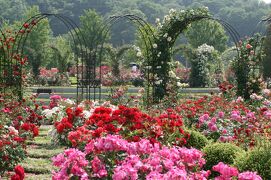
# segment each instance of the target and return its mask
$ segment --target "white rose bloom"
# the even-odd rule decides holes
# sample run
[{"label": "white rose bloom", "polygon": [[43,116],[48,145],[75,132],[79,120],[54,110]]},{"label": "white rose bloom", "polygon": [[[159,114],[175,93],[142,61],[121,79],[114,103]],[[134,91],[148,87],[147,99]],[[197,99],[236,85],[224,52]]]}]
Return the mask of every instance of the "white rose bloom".
[{"label": "white rose bloom", "polygon": [[160,29],[164,26],[160,23],[157,24],[158,29]]},{"label": "white rose bloom", "polygon": [[156,48],[158,47],[157,44],[153,44],[153,48],[157,49]]},{"label": "white rose bloom", "polygon": [[66,103],[72,105],[76,104],[75,103],[74,101],[70,99],[67,99],[63,101]]},{"label": "white rose bloom", "polygon": [[169,42],[171,42],[172,38],[170,37],[168,37],[167,40]]},{"label": "white rose bloom", "polygon": [[142,57],[142,53],[139,51],[138,53],[137,51],[137,55],[136,53],[137,57]]},{"label": "white rose bloom", "polygon": [[176,74],[172,71],[169,71],[169,76],[172,78],[176,78]]},{"label": "white rose bloom", "polygon": [[177,81],[177,86],[180,87],[182,86],[182,83],[178,82]]},{"label": "white rose bloom", "polygon": [[156,18],[155,23],[158,24],[160,23],[160,19],[158,18]]},{"label": "white rose bloom", "polygon": [[83,112],[84,118],[89,119],[89,117],[93,114],[89,111],[85,110]]},{"label": "white rose bloom", "polygon": [[162,80],[159,80],[154,83],[157,85],[158,85],[162,83]]},{"label": "white rose bloom", "polygon": [[157,57],[160,57],[161,53],[160,51],[157,55]]},{"label": "white rose bloom", "polygon": [[167,15],[164,17],[164,22],[169,22],[171,18],[169,17],[171,16]]},{"label": "white rose bloom", "polygon": [[176,10],[174,9],[170,9],[169,12],[170,15],[172,15],[176,13]]}]

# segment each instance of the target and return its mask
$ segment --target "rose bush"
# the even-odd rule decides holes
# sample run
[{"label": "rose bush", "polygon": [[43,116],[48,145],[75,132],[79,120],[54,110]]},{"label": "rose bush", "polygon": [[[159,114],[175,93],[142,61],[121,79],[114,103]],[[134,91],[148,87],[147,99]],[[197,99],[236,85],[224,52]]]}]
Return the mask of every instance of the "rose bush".
[{"label": "rose bush", "polygon": [[[118,106],[118,107],[108,104],[108,107],[102,106],[86,106],[83,102],[82,104],[68,107],[62,106],[59,110],[63,116],[55,118],[54,127],[51,134],[53,134],[57,142],[75,147],[80,146],[84,146],[90,138],[98,138],[107,134],[118,134],[131,141],[138,141],[142,138],[147,138],[154,143],[158,141],[164,144],[170,144],[181,145],[186,143],[186,140],[190,135],[183,130],[183,124],[182,117],[176,114],[173,110],[169,109],[160,115],[150,116],[144,113],[137,108],[131,108],[124,106]],[[48,110],[45,111],[49,114]]]},{"label": "rose bush", "polygon": [[[99,179],[107,178],[116,180],[133,179],[198,179],[207,179],[211,172],[202,170],[202,168],[205,163],[202,152],[195,149],[190,149],[173,146],[174,147],[169,147],[154,143],[146,139],[142,139],[137,142],[130,142],[117,135],[107,135],[107,136],[91,140],[85,147],[83,152],[74,148],[66,150],[52,159],[54,165],[60,168],[60,170],[53,173],[53,180],[63,180],[71,178],[78,178],[86,180],[94,178]],[[261,179],[256,173],[252,172],[239,173],[236,168],[230,167],[222,163],[220,163],[212,168],[213,170],[219,172],[220,176],[215,179],[221,180],[226,178],[237,177],[241,180],[247,178],[248,180]]]},{"label": "rose bush", "polygon": [[19,102],[15,100],[6,94],[7,95],[0,95],[0,176],[4,174],[8,170],[13,168],[14,166],[25,158],[26,154],[25,150],[26,146],[26,140],[32,139],[37,136],[38,136],[39,132],[39,128],[41,121],[43,117],[40,114],[40,105],[35,101],[35,97],[31,97],[30,99],[23,99],[23,101]]}]

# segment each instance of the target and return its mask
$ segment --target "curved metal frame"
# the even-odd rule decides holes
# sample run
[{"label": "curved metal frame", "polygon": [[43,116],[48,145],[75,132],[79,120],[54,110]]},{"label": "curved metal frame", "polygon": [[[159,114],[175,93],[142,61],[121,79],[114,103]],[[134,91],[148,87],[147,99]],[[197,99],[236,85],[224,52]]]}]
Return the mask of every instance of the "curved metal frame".
[{"label": "curved metal frame", "polygon": [[[75,45],[75,53],[77,72],[77,79],[83,74],[83,71],[79,73],[79,56],[81,59],[82,66],[87,60],[88,62],[88,57],[85,51],[83,50],[86,46],[86,42],[84,37],[83,37],[78,25],[68,17],[59,14],[55,14],[45,13],[43,14],[38,14],[26,20],[19,30],[15,37],[15,42],[13,48],[12,47],[11,52],[12,56],[10,58],[11,61],[13,57],[13,54],[22,55],[24,54],[25,47],[29,34],[38,23],[42,20],[49,17],[54,17],[61,21],[69,30],[69,33]],[[20,78],[19,82],[14,81],[16,86],[17,86],[18,91],[18,95],[20,99],[23,97],[22,80],[22,78]],[[79,86],[79,80],[77,80],[77,102],[78,100],[83,98],[79,96],[78,92]],[[22,68],[18,62],[15,63],[16,66],[20,67],[20,73],[22,76]],[[76,42],[79,42],[79,47],[76,46]],[[26,29],[25,24],[28,24],[28,27]]]},{"label": "curved metal frame", "polygon": [[[128,15],[123,15],[113,16],[106,20],[105,23],[100,32],[100,35],[105,34],[105,37],[107,37],[110,31],[110,28],[114,25],[123,20],[127,20],[135,25],[143,37],[144,44],[146,47],[151,46],[154,42],[155,36],[153,31],[152,30],[150,25],[143,19],[138,16],[130,14],[126,14]],[[96,73],[96,66],[97,62],[100,66],[101,64],[102,62],[102,55],[104,50],[104,46],[106,39],[104,38],[105,39],[100,39],[99,44],[95,44],[93,50],[91,54],[92,63],[94,66],[89,67],[94,72],[92,78],[100,83],[102,78],[101,76],[101,65],[99,71],[97,75]],[[148,83],[146,91],[147,99],[149,99],[152,84],[150,81],[150,73],[151,73],[149,69],[147,69],[147,73],[145,74]],[[154,53],[152,48],[146,48],[147,66],[149,66],[152,61],[150,59],[153,57]],[[96,98],[96,88],[99,88],[99,97],[97,98],[101,99],[101,87],[99,83],[99,86],[95,86],[94,89],[94,101]],[[90,91],[88,88],[87,93],[88,91],[88,96],[90,96]],[[97,78],[98,75],[98,80]]]}]

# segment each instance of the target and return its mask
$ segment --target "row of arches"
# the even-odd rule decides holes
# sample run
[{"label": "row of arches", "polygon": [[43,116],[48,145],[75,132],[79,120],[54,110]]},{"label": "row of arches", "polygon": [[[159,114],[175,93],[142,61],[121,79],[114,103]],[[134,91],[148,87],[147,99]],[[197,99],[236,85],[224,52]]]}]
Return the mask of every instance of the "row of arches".
[{"label": "row of arches", "polygon": [[[13,41],[12,47],[8,47],[6,36],[2,30],[0,30],[1,36],[2,36],[1,43],[0,71],[1,75],[0,79],[1,91],[4,91],[9,88],[13,88],[18,98],[23,98],[22,70],[22,66],[19,61],[14,60],[14,56],[19,56],[21,59],[23,54],[24,55],[26,42],[29,35],[34,27],[45,18],[56,18],[64,24],[69,30],[70,36],[74,44],[78,44],[74,46],[77,74],[77,100],[88,99],[101,99],[101,69],[96,70],[102,63],[102,56],[106,39],[100,39],[97,44],[92,45],[90,49],[86,50],[88,43],[82,34],[78,25],[68,17],[58,14],[43,13],[45,14],[38,14],[28,19],[20,28],[14,38]],[[173,39],[167,47],[160,46],[164,39],[159,38],[158,33],[153,31],[152,27],[143,19],[135,15],[126,14],[128,15],[113,16],[106,20],[101,32],[96,33],[103,33],[106,35],[110,32],[110,28],[119,22],[126,20],[135,25],[143,39],[144,46],[146,50],[144,54],[144,66],[146,67],[167,66],[167,63],[161,64],[161,61],[171,61],[171,51],[177,38],[187,27],[192,22],[204,20],[210,20],[219,22],[229,34],[232,40],[235,44],[236,47],[240,39],[239,33],[228,23],[220,19],[214,18],[207,13],[205,14],[195,14],[186,19],[181,19],[170,25],[173,27],[179,27],[176,29],[168,32]],[[159,72],[154,68],[145,68],[144,73],[147,81],[146,90],[145,89],[147,99],[150,99],[149,104],[163,98],[166,94],[166,88],[168,73],[168,71]],[[164,80],[160,85],[154,83],[151,77],[155,75]],[[164,56],[157,58],[157,52],[159,51],[163,51]],[[19,73],[17,74],[19,78],[15,78],[13,72],[16,67]],[[157,44],[158,48],[154,47],[153,44]]]}]

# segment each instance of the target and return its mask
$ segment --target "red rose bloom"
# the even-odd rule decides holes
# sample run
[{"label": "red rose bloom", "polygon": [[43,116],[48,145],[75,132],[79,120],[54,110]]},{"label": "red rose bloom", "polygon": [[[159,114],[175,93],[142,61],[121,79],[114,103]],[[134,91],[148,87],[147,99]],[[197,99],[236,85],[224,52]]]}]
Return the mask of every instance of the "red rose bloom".
[{"label": "red rose bloom", "polygon": [[[14,170],[16,174],[17,175],[18,175],[20,179],[18,180],[23,180],[25,176],[24,168],[22,166],[18,165],[16,166],[15,166]],[[16,177],[17,179],[17,176]]]},{"label": "red rose bloom", "polygon": [[18,174],[14,174],[11,178],[11,180],[21,180],[20,176]]},{"label": "red rose bloom", "polygon": [[33,136],[35,137],[39,135],[39,129],[35,126],[33,129]]},{"label": "red rose bloom", "polygon": [[21,129],[26,130],[24,131],[29,131],[30,129],[31,128],[29,123],[24,123],[21,125]]}]

